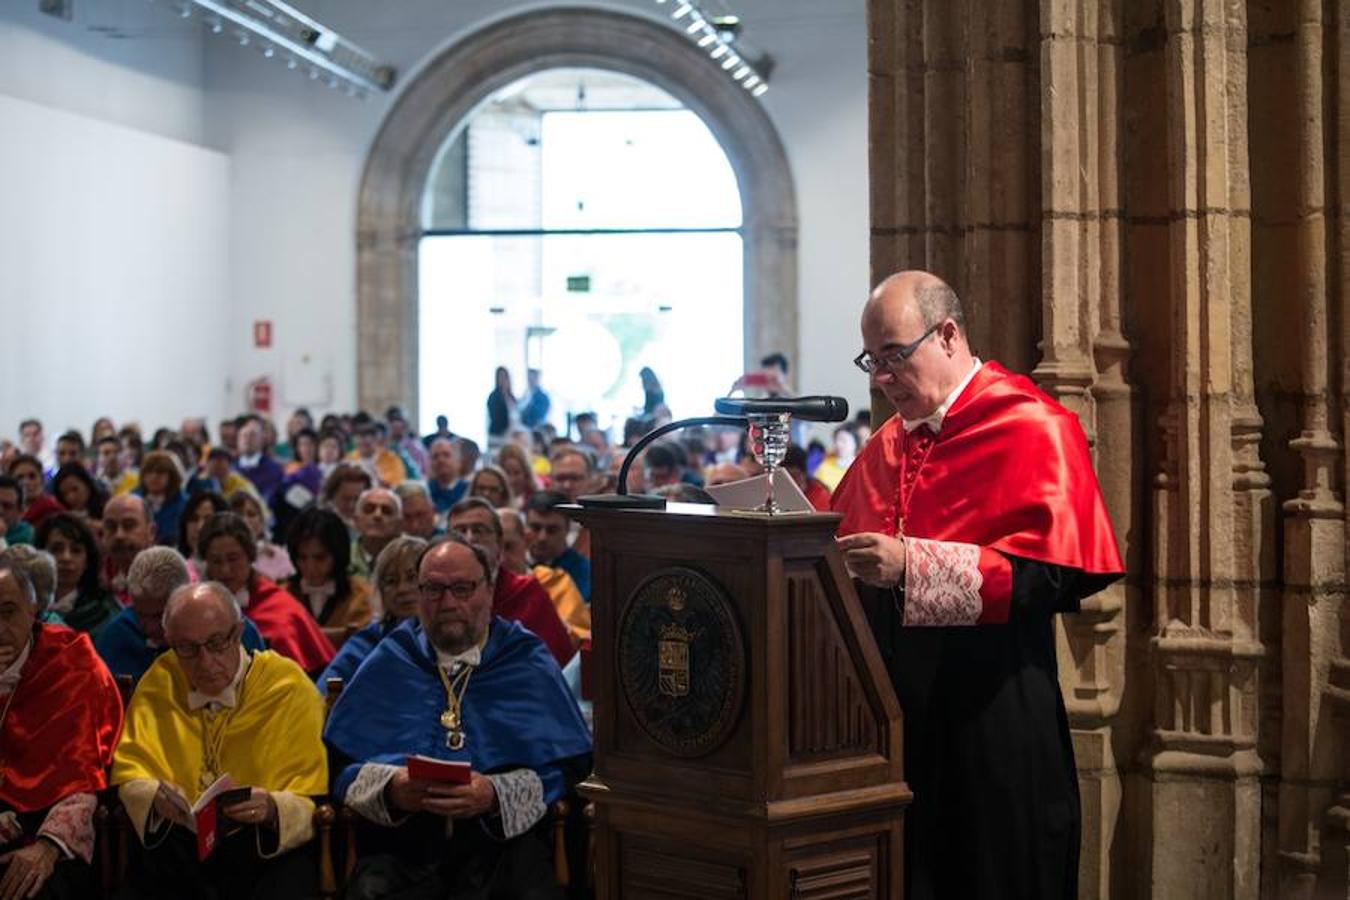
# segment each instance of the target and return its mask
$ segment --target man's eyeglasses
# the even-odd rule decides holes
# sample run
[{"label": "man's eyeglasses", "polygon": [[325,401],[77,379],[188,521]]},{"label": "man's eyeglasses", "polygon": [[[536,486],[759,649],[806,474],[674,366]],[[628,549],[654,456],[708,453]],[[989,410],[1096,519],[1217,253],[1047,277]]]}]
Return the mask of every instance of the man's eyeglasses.
[{"label": "man's eyeglasses", "polygon": [[237,625],[228,631],[211,637],[203,642],[174,642],[169,645],[180,659],[196,659],[204,649],[213,654],[220,654],[229,648],[233,643],[237,642],[241,626]]},{"label": "man's eyeglasses", "polygon": [[467,538],[477,538],[496,535],[496,531],[488,524],[482,523],[471,522],[469,523],[461,523],[457,525],[452,525],[450,530]]},{"label": "man's eyeglasses", "polygon": [[450,583],[432,582],[422,582],[417,586],[424,601],[433,602],[439,600],[448,591],[456,600],[466,600],[472,597],[484,579],[479,578],[471,581],[459,581]]},{"label": "man's eyeglasses", "polygon": [[871,375],[883,368],[893,372],[895,368],[907,361],[919,348],[922,343],[939,329],[943,322],[930,327],[918,338],[910,343],[894,347],[884,352],[879,356],[875,356],[866,351],[859,354],[853,361],[856,366],[865,373]]}]

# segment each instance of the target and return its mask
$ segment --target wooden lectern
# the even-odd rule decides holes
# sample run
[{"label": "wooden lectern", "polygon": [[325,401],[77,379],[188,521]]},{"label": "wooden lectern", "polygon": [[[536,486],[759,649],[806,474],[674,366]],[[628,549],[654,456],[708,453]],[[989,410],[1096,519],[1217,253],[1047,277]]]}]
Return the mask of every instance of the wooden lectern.
[{"label": "wooden lectern", "polygon": [[663,511],[592,508],[568,510],[591,531],[593,640],[590,681],[594,689],[595,771],[580,789],[595,805],[595,876],[598,900],[893,898],[902,897],[902,815],[912,795],[903,781],[900,708],[832,536],[840,517],[830,514],[763,516],[674,503]]}]

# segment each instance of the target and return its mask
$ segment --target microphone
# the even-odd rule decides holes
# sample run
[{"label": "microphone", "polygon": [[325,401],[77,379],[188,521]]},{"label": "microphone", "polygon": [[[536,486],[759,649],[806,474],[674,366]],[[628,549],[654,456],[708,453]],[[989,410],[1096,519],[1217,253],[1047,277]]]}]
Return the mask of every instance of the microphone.
[{"label": "microphone", "polygon": [[816,395],[792,398],[736,398],[726,397],[717,399],[714,404],[716,412],[722,415],[744,416],[771,415],[786,413],[798,420],[820,422],[839,422],[847,419],[850,408],[846,399],[835,396]]}]

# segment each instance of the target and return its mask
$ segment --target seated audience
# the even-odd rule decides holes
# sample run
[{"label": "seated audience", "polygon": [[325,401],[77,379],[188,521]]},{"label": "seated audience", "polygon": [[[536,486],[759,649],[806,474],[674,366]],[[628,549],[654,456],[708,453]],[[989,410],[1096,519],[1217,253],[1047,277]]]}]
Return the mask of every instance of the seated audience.
[{"label": "seated audience", "polygon": [[858,437],[851,424],[846,423],[835,428],[833,434],[833,450],[815,469],[813,474],[831,493],[835,490],[857,454],[860,444]]},{"label": "seated audience", "polygon": [[579,496],[589,493],[594,488],[595,472],[594,460],[587,451],[574,446],[565,445],[554,449],[550,457],[550,488],[566,498],[565,502],[575,502]]},{"label": "seated audience", "polygon": [[402,527],[402,511],[400,499],[392,490],[384,487],[374,487],[362,493],[357,501],[355,518],[357,535],[351,546],[349,572],[368,580],[373,570],[374,562],[379,553],[391,540],[399,535]]},{"label": "seated audience", "polygon": [[540,488],[528,452],[515,443],[508,443],[497,451],[497,464],[507,478],[512,506],[519,508]]},{"label": "seated audience", "polygon": [[721,462],[712,464],[708,469],[705,480],[706,485],[713,486],[737,482],[750,477],[750,473],[741,465],[733,462]]},{"label": "seated audience", "polygon": [[809,475],[807,469],[807,453],[800,445],[792,444],[788,449],[783,460],[782,467],[802,491],[815,510],[825,512],[830,511],[831,491],[820,480]]},{"label": "seated audience", "polygon": [[410,431],[406,415],[400,407],[392,406],[386,412],[385,418],[388,423],[388,448],[402,456],[405,466],[410,472],[408,479],[419,479],[426,470],[428,462],[424,448],[415,434]]},{"label": "seated audience", "polygon": [[534,564],[563,569],[570,575],[588,603],[590,599],[590,561],[573,547],[568,547],[566,543],[571,520],[558,508],[569,502],[567,496],[555,491],[546,491],[535,495],[527,505],[527,535],[529,542],[529,553]]},{"label": "seated audience", "polygon": [[74,464],[84,465],[84,460],[86,445],[83,437],[77,430],[69,430],[58,437],[55,447],[55,466],[57,470],[66,466]]},{"label": "seated audience", "polygon": [[215,447],[208,451],[206,473],[215,484],[217,492],[227,499],[239,490],[246,489],[251,485],[250,481],[234,469],[234,457],[230,450],[223,447]]},{"label": "seated audience", "polygon": [[336,656],[318,679],[320,691],[326,694],[328,678],[339,678],[347,682],[373,648],[403,621],[416,615],[419,596],[417,585],[417,562],[428,541],[403,534],[389,543],[377,557],[372,578],[378,607],[383,610],[382,616],[352,635],[341,645]]},{"label": "seated audience", "polygon": [[333,428],[325,428],[320,434],[318,442],[318,465],[321,476],[321,487],[323,481],[342,460],[346,450],[346,438],[341,432]]},{"label": "seated audience", "polygon": [[50,489],[66,510],[87,519],[101,520],[107,496],[102,485],[98,483],[81,461],[62,465],[52,479]]},{"label": "seated audience", "polygon": [[420,481],[405,481],[394,489],[401,503],[402,517],[401,529],[402,533],[430,540],[445,533],[438,523],[438,515],[425,483]]},{"label": "seated audience", "polygon": [[[123,609],[104,627],[95,640],[95,648],[114,676],[127,675],[136,683],[166,647],[162,625],[163,612],[169,598],[176,589],[193,582],[184,558],[173,548],[157,546],[143,551],[137,555],[127,573],[128,590],[133,605]],[[253,623],[245,618],[242,641],[246,650],[263,650],[265,644]]]},{"label": "seated audience", "polygon": [[138,472],[125,466],[121,440],[114,433],[98,437],[96,444],[96,461],[95,474],[108,496],[116,496],[131,492],[139,483]]},{"label": "seated audience", "polygon": [[357,501],[362,494],[373,487],[375,482],[371,475],[358,464],[350,462],[340,462],[326,478],[323,485],[320,506],[334,511],[343,520],[354,540],[357,535],[356,513]]},{"label": "seated audience", "polygon": [[[75,630],[89,633],[94,638],[121,609],[121,603],[101,582],[100,574],[102,570],[99,546],[87,524],[73,513],[59,513],[44,520],[37,531],[36,545],[50,554],[56,563],[55,597],[51,609],[60,616],[64,624]],[[120,528],[117,539],[122,541]]]},{"label": "seated audience", "polygon": [[459,451],[454,441],[441,436],[430,443],[428,455],[428,470],[427,485],[434,505],[439,513],[444,514],[468,492],[468,480],[462,474]]},{"label": "seated audience", "polygon": [[501,548],[501,563],[504,569],[519,575],[530,575],[543,587],[558,616],[566,627],[574,647],[591,637],[591,618],[589,606],[569,574],[564,570],[543,565],[531,566],[528,560],[528,545],[525,532],[524,514],[517,510],[500,507],[497,512],[502,529]]},{"label": "seated audience", "polygon": [[25,492],[23,484],[18,480],[8,475],[0,475],[0,540],[6,545],[12,545],[32,543],[34,535],[33,525],[23,520],[23,511],[25,507]]},{"label": "seated audience", "polygon": [[494,508],[511,504],[511,498],[509,482],[504,472],[494,465],[486,465],[474,473],[470,480],[467,496],[483,498]]},{"label": "seated audience", "polygon": [[351,546],[346,527],[335,512],[312,508],[301,513],[290,528],[287,547],[298,572],[285,584],[291,594],[301,601],[335,647],[339,647],[352,635],[370,624],[375,614],[370,584],[365,578],[351,575],[349,569]]},{"label": "seated audience", "polygon": [[166,451],[156,450],[145,455],[140,468],[140,485],[133,493],[144,498],[150,509],[154,521],[156,538],[160,544],[172,545],[178,532],[179,520],[186,502],[186,495],[183,489],[184,478],[178,458]]},{"label": "seated audience", "polygon": [[104,559],[102,567],[103,580],[123,607],[131,600],[126,592],[126,573],[132,561],[139,552],[156,543],[155,525],[149,505],[143,497],[134,493],[114,498],[107,503],[101,524]]},{"label": "seated audience", "polygon": [[94,843],[93,815],[122,725],[122,706],[115,682],[99,660],[87,636],[64,627],[37,623],[37,596],[26,575],[8,562],[0,562],[0,705],[6,710],[0,722],[0,750],[3,754],[0,782],[0,893],[7,897],[93,897],[96,887],[91,866]]},{"label": "seated audience", "polygon": [[374,421],[368,421],[357,427],[355,434],[356,447],[347,455],[347,459],[361,465],[371,477],[384,487],[391,487],[415,475],[400,454],[384,446],[387,431],[382,424]]},{"label": "seated audience", "polygon": [[223,584],[231,591],[246,616],[254,622],[270,648],[296,661],[307,674],[318,674],[331,660],[335,651],[331,642],[297,599],[285,590],[257,573],[253,568],[256,546],[252,533],[243,519],[235,513],[216,513],[203,525],[199,538],[199,548],[205,563],[205,577]]},{"label": "seated audience", "polygon": [[23,487],[22,494],[25,505],[21,514],[22,520],[36,527],[47,516],[64,510],[59,500],[44,491],[45,478],[43,464],[37,457],[23,453],[15,457],[9,462],[6,474],[17,481]]},{"label": "seated audience", "polygon": [[[171,651],[160,656],[143,676],[128,708],[126,727],[113,763],[112,778],[139,840],[133,843],[128,878],[133,896],[172,898],[201,896],[204,882],[220,897],[291,898],[312,896],[316,890],[314,861],[299,849],[313,838],[313,798],[327,792],[327,758],[321,739],[324,706],[315,689],[294,662],[270,651],[246,652],[240,644],[244,618],[228,587],[212,582],[179,587],[171,596],[163,614],[164,636]],[[217,844],[205,862],[199,862],[196,836],[189,830],[191,806],[205,789],[227,774],[235,786],[248,789],[247,795],[219,807]]]},{"label": "seated audience", "polygon": [[[541,641],[520,626],[492,616],[494,568],[485,553],[452,535],[430,545],[419,562],[420,598],[418,617],[398,627],[372,651],[333,707],[324,735],[340,767],[332,794],[369,822],[358,842],[361,853],[346,896],[359,899],[391,896],[558,898],[545,821],[548,804],[564,796],[590,768],[590,737],[557,665]],[[404,760],[412,753],[472,764],[470,782],[462,786],[412,779]]]},{"label": "seated audience", "polygon": [[565,665],[576,651],[564,625],[545,590],[532,576],[511,571],[502,565],[502,548],[503,528],[495,509],[482,497],[469,497],[452,507],[449,518],[449,529],[486,554],[495,571],[494,584],[493,614],[506,620],[519,622],[542,640],[561,666]]},{"label": "seated audience", "polygon": [[268,512],[257,492],[251,489],[236,492],[229,500],[230,510],[240,515],[248,525],[256,540],[257,552],[254,567],[264,577],[275,582],[281,582],[295,575],[295,568],[285,549],[273,543],[270,539]]},{"label": "seated audience", "polygon": [[[284,467],[270,455],[265,435],[263,420],[256,416],[246,416],[237,431],[238,455],[235,461],[235,467],[239,473],[249,480],[265,503],[270,503],[273,495],[284,479]],[[234,493],[227,491],[227,497]]]},{"label": "seated audience", "polygon": [[184,557],[193,582],[200,580],[200,574],[204,569],[204,564],[200,556],[198,545],[198,537],[202,526],[214,513],[229,511],[229,505],[224,497],[214,491],[201,491],[190,496],[187,501],[180,522],[177,544],[178,551]]},{"label": "seated audience", "polygon": [[46,624],[65,625],[62,617],[52,609],[54,601],[57,575],[55,562],[51,554],[28,544],[20,544],[0,550],[0,562],[6,562],[22,572],[33,586],[37,602],[38,621]]}]

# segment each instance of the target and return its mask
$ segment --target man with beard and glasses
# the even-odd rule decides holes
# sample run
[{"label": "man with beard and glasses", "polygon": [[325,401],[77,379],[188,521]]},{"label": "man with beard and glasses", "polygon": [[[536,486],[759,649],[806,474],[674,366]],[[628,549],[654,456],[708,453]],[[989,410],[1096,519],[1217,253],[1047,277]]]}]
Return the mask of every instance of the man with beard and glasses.
[{"label": "man with beard and glasses", "polygon": [[[565,795],[590,768],[590,737],[555,661],[541,641],[523,627],[492,615],[495,566],[484,551],[452,534],[428,546],[418,565],[420,603],[417,618],[398,627],[371,652],[333,708],[325,732],[337,772],[332,795],[366,820],[357,844],[362,855],[348,884],[347,897],[357,899],[393,896],[562,898],[555,881],[545,818],[548,805]],[[467,765],[467,782],[453,783],[413,778],[407,765],[410,754]]]}]

